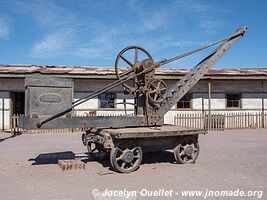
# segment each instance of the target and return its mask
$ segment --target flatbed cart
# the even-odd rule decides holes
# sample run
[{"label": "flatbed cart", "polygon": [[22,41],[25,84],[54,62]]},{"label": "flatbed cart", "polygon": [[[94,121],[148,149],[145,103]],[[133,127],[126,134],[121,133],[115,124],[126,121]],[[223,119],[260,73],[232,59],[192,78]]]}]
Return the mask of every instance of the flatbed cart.
[{"label": "flatbed cart", "polygon": [[[203,129],[195,129],[164,124],[164,116],[208,71],[233,45],[233,44],[243,36],[248,29],[245,27],[241,27],[232,34],[225,38],[198,48],[186,53],[167,59],[163,59],[155,63],[151,55],[144,49],[138,46],[129,46],[122,50],[118,55],[115,62],[115,69],[117,80],[103,87],[76,101],[72,102],[73,90],[73,85],[70,80],[56,79],[49,78],[45,79],[39,78],[30,78],[26,80],[26,116],[22,116],[19,123],[20,127],[27,129],[42,128],[85,128],[86,130],[82,137],[82,141],[87,147],[89,151],[92,151],[91,145],[95,145],[97,149],[110,153],[110,162],[113,168],[118,171],[124,173],[132,172],[138,168],[142,160],[143,152],[160,150],[173,149],[175,158],[177,162],[182,164],[195,162],[199,154],[198,136],[207,132]],[[125,95],[131,94],[134,98],[134,114],[130,116],[95,116],[77,117],[73,116],[73,108],[91,99],[121,85]],[[214,45],[218,45],[209,55],[200,62],[183,77],[173,85],[169,86],[162,80],[155,78],[155,70],[161,66],[182,58],[207,48]],[[123,69],[121,63],[125,63],[128,67]]]},{"label": "flatbed cart", "polygon": [[110,163],[115,170],[124,173],[128,173],[137,169],[142,161],[143,153],[150,152],[154,152],[173,149],[175,161],[180,164],[193,163],[194,164],[199,154],[199,150],[198,135],[208,133],[203,129],[195,129],[170,125],[162,125],[164,126],[142,127],[120,128],[113,128],[95,129],[87,130],[85,134],[82,137],[83,144],[88,147],[89,154],[95,150],[108,152],[110,155]]}]

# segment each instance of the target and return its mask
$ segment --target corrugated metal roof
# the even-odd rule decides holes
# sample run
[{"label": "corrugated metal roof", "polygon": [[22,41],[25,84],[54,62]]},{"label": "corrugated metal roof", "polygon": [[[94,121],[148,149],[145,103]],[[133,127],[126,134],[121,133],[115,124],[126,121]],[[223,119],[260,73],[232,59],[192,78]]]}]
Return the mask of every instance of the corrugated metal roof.
[{"label": "corrugated metal roof", "polygon": [[[107,67],[85,66],[44,66],[30,65],[4,64],[0,64],[0,74],[31,74],[35,73],[46,74],[55,74],[55,75],[59,74],[78,75],[114,75],[115,73],[114,68]],[[267,68],[228,68],[224,69],[213,69],[208,72],[205,76],[267,76]],[[156,74],[158,75],[179,76],[183,75],[191,69],[167,69],[156,69]],[[121,69],[122,73],[126,69]]]}]

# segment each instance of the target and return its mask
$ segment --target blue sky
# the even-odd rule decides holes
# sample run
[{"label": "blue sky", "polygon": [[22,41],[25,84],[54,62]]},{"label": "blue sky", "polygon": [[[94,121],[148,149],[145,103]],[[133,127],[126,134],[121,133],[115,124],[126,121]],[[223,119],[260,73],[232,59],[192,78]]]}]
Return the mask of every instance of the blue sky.
[{"label": "blue sky", "polygon": [[[77,0],[0,0],[0,64],[22,64],[94,66],[114,66],[114,61],[120,50],[129,45],[138,45],[143,47],[151,53],[155,61],[177,55],[205,44],[222,38],[230,34],[238,28],[244,25],[248,26],[248,33],[216,64],[216,68],[267,67],[266,34],[267,2],[263,0],[251,1],[233,0],[173,0],[159,1],[115,0],[111,1]],[[210,49],[173,63],[165,67],[191,68],[207,55]]]}]

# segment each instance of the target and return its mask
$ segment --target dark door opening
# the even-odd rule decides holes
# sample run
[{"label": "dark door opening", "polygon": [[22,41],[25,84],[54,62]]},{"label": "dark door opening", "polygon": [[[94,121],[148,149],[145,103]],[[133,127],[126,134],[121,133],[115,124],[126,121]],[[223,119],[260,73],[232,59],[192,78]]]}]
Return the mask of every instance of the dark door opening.
[{"label": "dark door opening", "polygon": [[23,92],[15,92],[12,94],[13,110],[13,114],[24,114],[25,110],[24,112],[25,108],[25,93]]}]

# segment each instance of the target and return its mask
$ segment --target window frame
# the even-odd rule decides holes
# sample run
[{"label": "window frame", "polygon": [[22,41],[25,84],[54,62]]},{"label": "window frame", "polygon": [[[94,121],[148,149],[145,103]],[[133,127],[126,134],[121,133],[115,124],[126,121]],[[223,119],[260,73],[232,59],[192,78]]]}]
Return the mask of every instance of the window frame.
[{"label": "window frame", "polygon": [[[225,108],[228,109],[232,110],[233,109],[242,109],[242,94],[240,93],[226,93],[225,96]],[[230,95],[237,95],[239,98],[239,100],[230,100],[233,101],[238,101],[238,107],[229,107],[228,104],[228,98],[226,98]],[[233,102],[232,103],[233,105]]]},{"label": "window frame", "polygon": [[[188,93],[186,94],[182,97],[183,98],[179,100],[176,104],[176,109],[177,109],[180,110],[178,109],[187,110],[192,110],[192,101],[193,97],[192,99],[192,93]],[[189,100],[189,107],[184,108],[186,107],[178,107],[178,103],[180,102],[181,103],[180,101],[184,98],[186,98],[184,97],[188,96],[190,100]],[[188,102],[188,101],[182,101],[184,102]],[[184,106],[184,103],[183,104]]]},{"label": "window frame", "polygon": [[[98,109],[105,110],[105,109],[110,110],[114,109],[114,111],[117,107],[116,106],[116,101],[117,97],[116,93],[112,92],[106,92],[108,93],[103,93],[99,95],[98,96],[98,101],[99,99],[98,104]],[[100,96],[102,95],[106,95],[104,94],[110,94],[114,95],[114,107],[101,107],[101,100]]]}]

